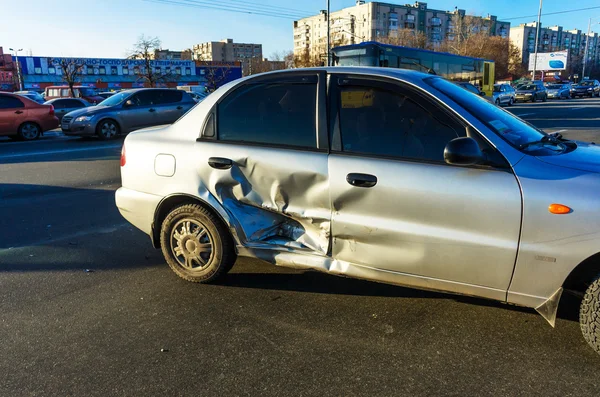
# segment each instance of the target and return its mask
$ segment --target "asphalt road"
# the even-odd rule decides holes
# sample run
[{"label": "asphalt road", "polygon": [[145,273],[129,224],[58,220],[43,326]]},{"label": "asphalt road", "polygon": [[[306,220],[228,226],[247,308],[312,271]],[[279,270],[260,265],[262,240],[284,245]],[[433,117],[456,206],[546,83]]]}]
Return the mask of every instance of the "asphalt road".
[{"label": "asphalt road", "polygon": [[[0,396],[40,395],[82,396],[135,395],[279,396],[472,395],[598,395],[600,391],[600,357],[583,342],[575,312],[577,302],[569,300],[562,306],[555,330],[533,311],[483,300],[413,290],[310,272],[290,271],[252,260],[240,260],[221,285],[197,285],[180,280],[170,270],[147,237],[126,223],[114,206],[114,192],[120,183],[118,159],[121,141],[101,142],[52,136],[34,143],[0,143],[0,344]],[[600,100],[576,100],[567,102],[520,104],[509,110],[550,131],[566,130],[562,134],[575,139],[600,140]]]}]

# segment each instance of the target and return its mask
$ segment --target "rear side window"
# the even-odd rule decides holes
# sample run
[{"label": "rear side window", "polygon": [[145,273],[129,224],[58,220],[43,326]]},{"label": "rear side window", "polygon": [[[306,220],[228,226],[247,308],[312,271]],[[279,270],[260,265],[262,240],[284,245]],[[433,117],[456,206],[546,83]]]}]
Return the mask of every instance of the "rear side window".
[{"label": "rear side window", "polygon": [[81,101],[73,99],[69,99],[62,102],[64,103],[64,107],[69,108],[77,108],[84,107],[84,105]]},{"label": "rear side window", "polygon": [[160,91],[156,90],[149,90],[147,91],[143,91],[136,94],[131,99],[136,106],[149,106],[156,105],[160,103],[161,96]]},{"label": "rear side window", "polygon": [[22,101],[17,98],[16,98],[9,96],[4,96],[0,95],[0,109],[7,109],[20,108],[24,107],[24,105]]},{"label": "rear side window", "polygon": [[464,130],[460,129],[458,134],[456,126],[451,126],[441,122],[427,109],[404,94],[375,87],[348,86],[341,88],[340,109],[340,125],[343,151],[351,153],[439,162],[444,162],[443,154],[445,147],[452,139],[465,135]]},{"label": "rear side window", "polygon": [[219,140],[290,146],[309,148],[316,148],[316,99],[317,87],[316,83],[263,83],[246,85],[236,90],[225,98],[218,106],[217,129],[217,136]]},{"label": "rear side window", "polygon": [[165,90],[161,92],[160,104],[161,103],[163,104],[176,103],[181,101],[183,92],[178,90]]}]

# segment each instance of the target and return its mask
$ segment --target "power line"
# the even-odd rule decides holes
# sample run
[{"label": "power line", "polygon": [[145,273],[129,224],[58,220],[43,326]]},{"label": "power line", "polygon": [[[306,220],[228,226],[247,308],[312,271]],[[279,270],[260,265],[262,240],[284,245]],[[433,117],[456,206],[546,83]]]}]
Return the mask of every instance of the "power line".
[{"label": "power line", "polygon": [[295,11],[300,13],[304,15],[309,15],[312,13],[310,12],[305,10],[301,10],[292,8],[277,6],[265,5],[258,4],[255,2],[248,1],[242,0],[224,0],[227,1],[246,4],[251,5],[256,7],[260,7],[274,9],[279,9],[289,11]]},{"label": "power line", "polygon": [[268,11],[245,6],[221,5],[215,4],[211,2],[192,0],[143,0],[145,1],[154,3],[184,6],[194,8],[210,9],[247,14],[274,17],[288,19],[300,19],[306,16],[304,15],[279,11]]},{"label": "power line", "polygon": [[[600,9],[600,6],[593,6],[595,7],[591,7],[576,9],[566,10],[548,13],[542,13],[542,16],[554,15],[559,14],[569,13],[583,11],[591,10],[596,9]],[[535,14],[537,15],[532,15],[516,17],[506,18],[499,18],[499,20],[506,21],[511,20],[522,19],[527,18],[536,17],[539,15]]]}]

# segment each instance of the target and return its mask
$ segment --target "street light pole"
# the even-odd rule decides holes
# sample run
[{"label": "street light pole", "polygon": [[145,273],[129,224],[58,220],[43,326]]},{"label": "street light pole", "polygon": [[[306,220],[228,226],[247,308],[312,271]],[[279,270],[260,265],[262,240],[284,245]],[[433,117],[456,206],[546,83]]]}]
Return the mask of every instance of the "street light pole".
[{"label": "street light pole", "polygon": [[541,18],[542,8],[542,4],[543,0],[540,0],[539,8],[538,17],[536,28],[535,46],[534,53],[534,63],[533,68],[532,81],[535,81],[535,77],[537,64],[538,44],[540,28]]},{"label": "street light pole", "polygon": [[331,66],[331,58],[330,39],[330,0],[327,0],[327,66]]},{"label": "street light pole", "polygon": [[19,91],[22,91],[23,89],[22,79],[21,77],[20,66],[18,58],[18,52],[22,51],[23,49],[14,50],[13,48],[9,48],[9,50],[14,52],[15,53],[16,63],[17,75],[19,87]]}]

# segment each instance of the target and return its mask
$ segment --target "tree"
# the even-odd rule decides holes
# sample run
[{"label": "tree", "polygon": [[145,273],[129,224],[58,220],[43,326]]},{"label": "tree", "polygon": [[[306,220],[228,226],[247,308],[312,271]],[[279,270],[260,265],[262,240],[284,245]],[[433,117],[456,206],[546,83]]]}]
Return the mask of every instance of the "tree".
[{"label": "tree", "polygon": [[53,65],[57,68],[60,68],[63,78],[69,87],[70,92],[72,97],[76,97],[74,90],[75,84],[79,82],[85,64],[83,59],[68,58],[61,58],[59,59],[50,59],[49,64]]},{"label": "tree", "polygon": [[129,59],[135,59],[143,61],[139,71],[138,79],[143,80],[146,86],[152,87],[156,87],[158,83],[164,83],[172,79],[172,73],[163,73],[161,69],[156,69],[154,66],[154,53],[161,48],[161,40],[157,37],[148,37],[144,35],[141,35],[130,52]]},{"label": "tree", "polygon": [[513,77],[513,79],[517,79],[527,74],[527,69],[523,63],[520,49],[509,40],[508,61],[508,69],[507,73]]},{"label": "tree", "polygon": [[323,66],[326,62],[326,60],[322,59],[320,56],[311,54],[308,48],[302,52],[298,54],[294,54],[293,61],[293,68],[303,68],[308,67]]},{"label": "tree", "polygon": [[381,43],[386,44],[409,47],[412,48],[427,49],[431,49],[431,46],[429,45],[427,37],[425,33],[418,31],[417,32],[413,29],[399,29],[386,37],[378,38],[377,41]]},{"label": "tree", "polygon": [[231,72],[231,67],[227,64],[217,66],[211,65],[206,67],[204,76],[206,83],[206,89],[210,92],[215,91],[222,83],[226,81],[228,77]]}]

